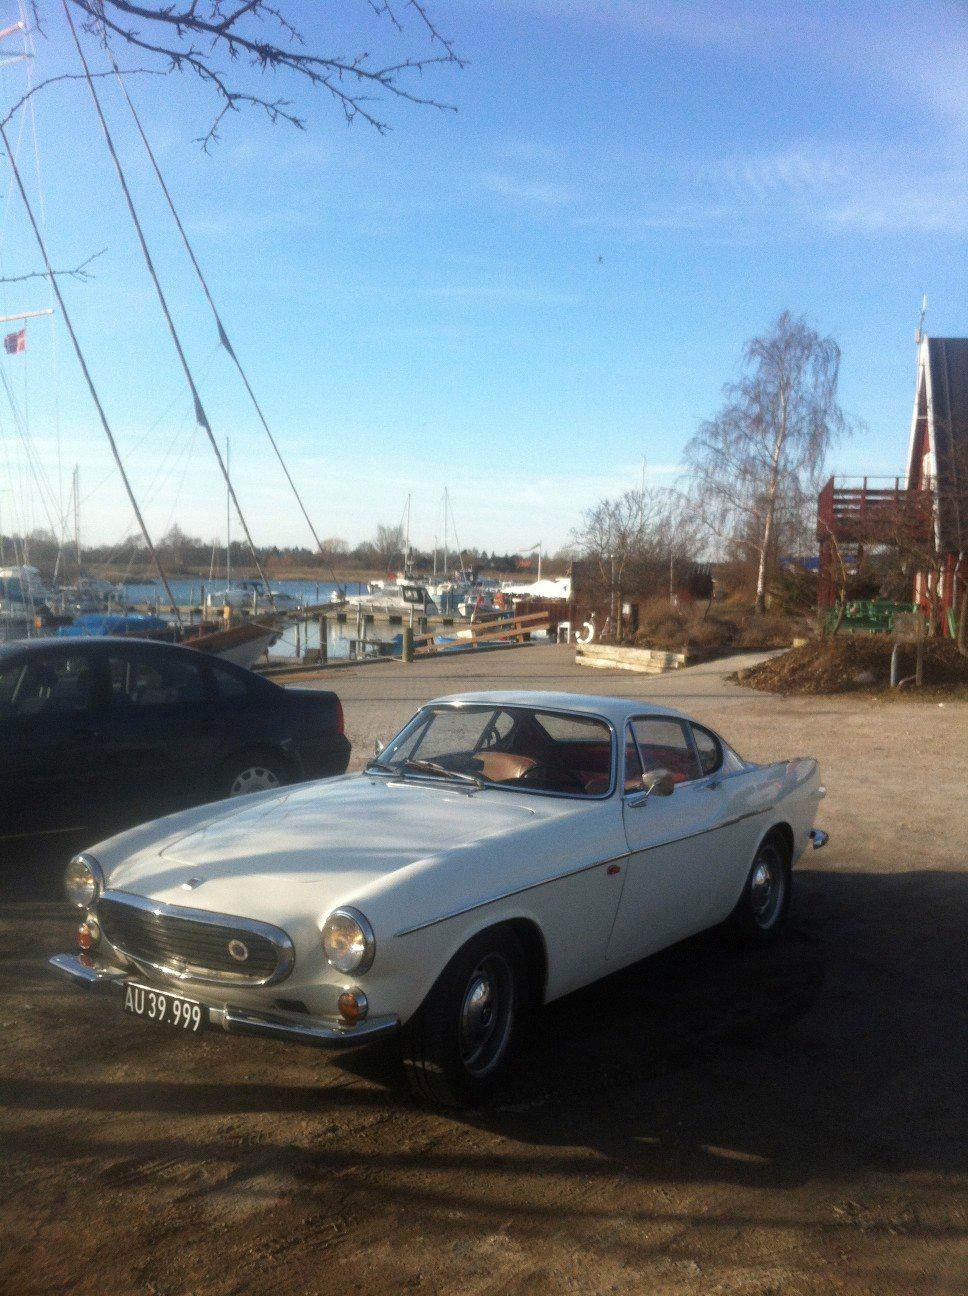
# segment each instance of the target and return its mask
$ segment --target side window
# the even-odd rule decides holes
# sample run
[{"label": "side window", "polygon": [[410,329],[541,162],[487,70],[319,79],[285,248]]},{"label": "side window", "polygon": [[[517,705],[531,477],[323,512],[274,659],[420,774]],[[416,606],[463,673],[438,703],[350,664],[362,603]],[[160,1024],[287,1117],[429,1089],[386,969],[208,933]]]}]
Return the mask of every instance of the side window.
[{"label": "side window", "polygon": [[639,747],[645,771],[649,772],[655,769],[669,769],[676,782],[690,781],[701,776],[684,723],[674,719],[662,717],[652,717],[632,721],[632,729]]},{"label": "side window", "polygon": [[640,756],[631,726],[626,728],[624,790],[628,793],[642,790],[642,782],[643,770]]},{"label": "side window", "polygon": [[153,707],[183,704],[197,704],[208,700],[200,665],[177,656],[113,653],[109,657],[112,686],[112,704],[125,706]]},{"label": "side window", "polygon": [[94,672],[86,654],[57,653],[40,655],[26,662],[11,698],[11,713],[19,718],[50,717],[81,713],[91,708],[95,682]]},{"label": "side window", "polygon": [[246,680],[233,672],[218,666],[210,666],[211,674],[214,680],[217,696],[220,701],[240,704],[249,700],[249,688]]},{"label": "side window", "polygon": [[702,776],[710,775],[719,770],[723,762],[723,754],[721,745],[715,735],[698,726],[692,725],[692,732],[698,753]]},{"label": "side window", "polygon": [[6,718],[11,714],[12,706],[21,678],[25,671],[25,667],[22,661],[0,664],[0,719]]}]

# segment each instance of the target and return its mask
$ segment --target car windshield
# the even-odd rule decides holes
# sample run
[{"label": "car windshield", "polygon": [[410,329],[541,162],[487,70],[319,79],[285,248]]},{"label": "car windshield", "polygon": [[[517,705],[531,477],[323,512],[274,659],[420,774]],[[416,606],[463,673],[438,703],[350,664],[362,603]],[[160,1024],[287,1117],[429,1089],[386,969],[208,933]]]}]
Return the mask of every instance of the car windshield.
[{"label": "car windshield", "polygon": [[464,704],[425,707],[368,767],[373,770],[481,785],[497,785],[511,789],[584,797],[603,797],[611,791],[613,762],[612,731],[604,720],[591,716],[513,706]]}]

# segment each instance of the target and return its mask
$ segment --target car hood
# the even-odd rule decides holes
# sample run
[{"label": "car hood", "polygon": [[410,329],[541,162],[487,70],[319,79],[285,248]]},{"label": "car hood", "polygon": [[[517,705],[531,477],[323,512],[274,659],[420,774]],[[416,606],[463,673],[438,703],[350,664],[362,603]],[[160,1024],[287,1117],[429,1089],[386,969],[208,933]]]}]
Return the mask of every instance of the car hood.
[{"label": "car hood", "polygon": [[440,782],[403,781],[379,776],[356,775],[313,783],[186,812],[122,835],[91,850],[105,871],[106,887],[169,903],[285,924],[292,915],[325,914],[332,905],[363,901],[392,874],[427,870],[451,856],[492,855],[494,843],[532,832],[538,825],[576,813],[590,803],[490,789],[472,792]]}]

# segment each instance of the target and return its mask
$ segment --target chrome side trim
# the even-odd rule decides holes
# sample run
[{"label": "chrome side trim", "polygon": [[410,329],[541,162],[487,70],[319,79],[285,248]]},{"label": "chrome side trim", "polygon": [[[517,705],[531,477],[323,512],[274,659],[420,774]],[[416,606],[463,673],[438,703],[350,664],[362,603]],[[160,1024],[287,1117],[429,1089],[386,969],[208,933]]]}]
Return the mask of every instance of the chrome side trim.
[{"label": "chrome side trim", "polygon": [[624,852],[618,855],[556,875],[485,899],[427,921],[396,932],[394,938],[404,937],[473,911],[554,883],[559,882],[609,864],[670,846],[732,826],[740,822],[769,813],[774,807],[768,806],[723,821],[713,826],[670,839]]},{"label": "chrome side trim", "polygon": [[221,972],[187,965],[184,969],[150,962],[111,942],[112,947],[139,967],[153,971],[177,981],[186,981],[203,985],[234,985],[257,987],[276,985],[290,975],[295,961],[295,952],[292,940],[284,931],[261,921],[161,902],[122,891],[110,890],[102,893],[97,902],[108,900],[162,917],[181,918],[219,928],[229,927],[250,932],[267,940],[276,948],[278,965],[269,977],[254,978],[243,973]]}]

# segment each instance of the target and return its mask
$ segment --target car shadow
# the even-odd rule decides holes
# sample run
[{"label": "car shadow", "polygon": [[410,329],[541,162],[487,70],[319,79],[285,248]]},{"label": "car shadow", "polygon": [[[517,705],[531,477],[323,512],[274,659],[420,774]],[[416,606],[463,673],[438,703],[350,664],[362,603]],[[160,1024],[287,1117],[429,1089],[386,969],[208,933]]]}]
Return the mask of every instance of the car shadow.
[{"label": "car shadow", "polygon": [[[693,939],[547,1007],[501,1089],[485,1109],[444,1113],[444,1127],[455,1133],[428,1153],[389,1139],[377,1146],[326,1142],[295,1148],[287,1138],[285,1119],[260,1135],[260,1156],[282,1159],[294,1179],[309,1185],[328,1172],[346,1172],[365,1191],[369,1170],[467,1169],[465,1209],[474,1210],[474,1176],[492,1160],[501,1173],[536,1168],[527,1147],[579,1182],[618,1170],[636,1178],[774,1186],[848,1178],[862,1167],[924,1175],[962,1171],[966,1163],[962,1102],[966,1058],[962,993],[966,969],[964,922],[968,909],[968,874],[938,871],[886,874],[798,869],[794,877],[795,918],[786,937],[766,949],[737,949],[715,934]],[[414,1112],[394,1046],[328,1056],[318,1067],[321,1084],[286,1082],[290,1045],[221,1037],[213,1031],[193,1067],[172,1080],[169,1040],[140,1060],[141,1079],[71,1078],[54,1073],[4,1077],[0,1101],[25,1119],[23,1154],[36,1163],[63,1157],[61,1135],[29,1127],[32,1114],[45,1110],[103,1113],[109,1120],[98,1138],[76,1133],[71,1154],[102,1160],[124,1155],[144,1161],[161,1156],[221,1162],[236,1172],[245,1164],[246,1149],[200,1125],[196,1137],[150,1123],[136,1145],[110,1139],[111,1118],[120,1113],[195,1115],[298,1114],[323,1126],[330,1117],[384,1120]],[[455,1132],[463,1128],[511,1140],[513,1151],[466,1158]],[[91,1008],[91,1043],[117,1048],[126,1035]],[[257,1062],[279,1081],[237,1079]],[[6,959],[19,977],[24,951],[11,948]]]},{"label": "car shadow", "polygon": [[[506,1082],[485,1109],[459,1114],[459,1120],[530,1144],[591,1147],[631,1171],[765,1184],[801,1182],[813,1174],[849,1174],[859,1165],[918,1172],[963,1172],[968,1166],[961,1100],[968,1059],[960,988],[968,981],[965,928],[968,911],[968,873],[927,871],[888,875],[799,869],[795,875],[795,918],[783,939],[763,949],[738,948],[716,932],[692,939],[545,1007]],[[392,1051],[346,1055],[340,1067],[403,1094],[399,1062]]]}]

